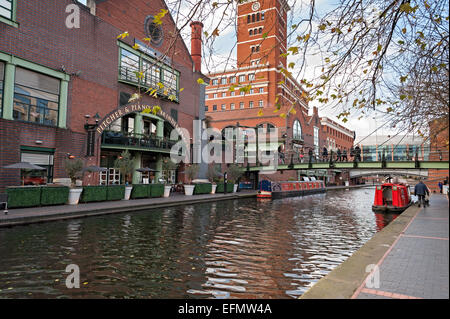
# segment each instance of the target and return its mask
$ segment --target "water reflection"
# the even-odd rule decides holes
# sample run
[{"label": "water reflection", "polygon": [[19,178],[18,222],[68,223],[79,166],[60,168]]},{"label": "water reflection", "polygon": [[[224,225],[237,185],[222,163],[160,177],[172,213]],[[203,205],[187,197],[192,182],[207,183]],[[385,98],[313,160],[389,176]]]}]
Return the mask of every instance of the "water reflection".
[{"label": "water reflection", "polygon": [[[347,191],[336,191],[311,196],[270,201],[240,200],[122,214],[26,226],[0,230],[0,298],[243,298],[287,298],[298,297],[313,284],[342,262],[361,246],[378,230],[391,220],[389,216],[376,216],[371,210],[373,195],[372,188]],[[76,264],[80,267],[82,288],[78,289],[66,289],[65,284],[67,264]]]}]

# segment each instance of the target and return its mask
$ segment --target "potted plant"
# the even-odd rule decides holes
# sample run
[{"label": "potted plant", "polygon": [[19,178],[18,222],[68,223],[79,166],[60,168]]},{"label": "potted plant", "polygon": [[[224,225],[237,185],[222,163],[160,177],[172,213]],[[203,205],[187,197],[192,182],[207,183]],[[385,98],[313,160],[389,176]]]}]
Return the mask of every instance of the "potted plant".
[{"label": "potted plant", "polygon": [[240,167],[236,164],[232,164],[227,168],[228,179],[230,183],[234,184],[233,192],[237,192],[238,186],[237,182],[242,175],[242,172]]},{"label": "potted plant", "polygon": [[190,196],[192,196],[194,191],[195,185],[192,184],[192,181],[197,177],[199,168],[198,165],[194,164],[192,164],[190,165],[185,167],[185,174],[188,183],[184,185],[185,195]]},{"label": "potted plant", "polygon": [[211,194],[215,194],[217,187],[217,183],[219,180],[219,175],[222,175],[218,172],[217,172],[213,165],[208,167],[207,176],[208,180],[211,182],[212,186]]},{"label": "potted plant", "polygon": [[115,160],[114,165],[115,168],[120,170],[120,173],[125,184],[126,185],[125,190],[124,200],[129,200],[131,193],[132,190],[132,186],[130,186],[132,174],[134,170],[134,160],[128,150],[124,150],[119,157]]},{"label": "potted plant", "polygon": [[68,203],[70,205],[74,205],[78,204],[81,194],[83,190],[82,188],[77,188],[76,183],[77,179],[81,177],[82,170],[84,165],[82,159],[66,159],[64,165],[65,163],[65,170],[67,174],[71,181],[69,192]]},{"label": "potted plant", "polygon": [[[163,161],[162,166],[162,170],[166,172],[167,172],[166,176],[169,176],[168,171],[172,171],[177,169],[177,164],[173,162],[170,158],[165,158]],[[168,179],[164,179],[164,197],[169,197],[171,192],[172,186],[169,180]]]}]

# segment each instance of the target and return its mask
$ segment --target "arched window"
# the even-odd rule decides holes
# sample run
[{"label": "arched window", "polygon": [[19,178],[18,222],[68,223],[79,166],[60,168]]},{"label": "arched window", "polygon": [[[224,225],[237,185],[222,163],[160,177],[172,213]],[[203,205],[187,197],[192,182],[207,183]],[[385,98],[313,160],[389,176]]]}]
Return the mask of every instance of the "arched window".
[{"label": "arched window", "polygon": [[255,14],[252,14],[252,22],[255,22]]},{"label": "arched window", "polygon": [[262,12],[261,15],[261,20],[264,20],[264,12]]},{"label": "arched window", "polygon": [[256,15],[256,21],[260,21],[260,15],[258,12]]},{"label": "arched window", "polygon": [[250,28],[249,33],[250,36],[253,35],[253,30],[251,29]]},{"label": "arched window", "polygon": [[259,34],[263,33],[262,32],[262,28],[259,28]]},{"label": "arched window", "polygon": [[250,15],[248,15],[247,18],[247,23],[250,23],[251,19]]},{"label": "arched window", "polygon": [[295,120],[293,124],[293,138],[299,140],[303,139],[302,138],[302,131],[300,122],[297,120]]}]

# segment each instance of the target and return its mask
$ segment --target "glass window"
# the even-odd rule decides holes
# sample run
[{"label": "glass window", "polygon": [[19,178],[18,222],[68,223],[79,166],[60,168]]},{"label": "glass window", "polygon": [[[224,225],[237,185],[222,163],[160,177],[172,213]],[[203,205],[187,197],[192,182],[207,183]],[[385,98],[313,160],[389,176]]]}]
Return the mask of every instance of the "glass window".
[{"label": "glass window", "polygon": [[222,104],[221,106],[221,110],[226,110],[226,104]]},{"label": "glass window", "polygon": [[161,72],[160,67],[151,62],[149,62],[145,60],[143,60],[143,81],[145,86],[150,87],[157,87],[157,83],[161,82]]},{"label": "glass window", "polygon": [[230,83],[235,83],[236,81],[236,77],[232,76],[234,77],[230,77]]},{"label": "glass window", "polygon": [[227,84],[227,78],[221,78],[221,84]]},{"label": "glass window", "polygon": [[240,102],[240,109],[244,109],[244,102]]},{"label": "glass window", "polygon": [[208,106],[205,106],[205,111],[208,112]]},{"label": "glass window", "polygon": [[226,97],[226,92],[223,92],[222,95],[222,97]]},{"label": "glass window", "polygon": [[42,185],[47,183],[51,183],[53,180],[54,152],[29,152],[21,151],[21,161],[31,163],[45,168],[45,170],[36,170],[29,172],[25,173],[25,171],[21,169],[23,175],[22,177],[25,185]]},{"label": "glass window", "polygon": [[49,76],[18,67],[16,67],[14,94],[13,119],[18,120],[42,124],[56,126],[58,121],[59,97],[60,80]]},{"label": "glass window", "polygon": [[297,120],[295,120],[293,126],[293,138],[296,139],[302,139],[302,131],[300,122]]},{"label": "glass window", "polygon": [[166,69],[164,69],[163,72],[163,80],[164,90],[168,90],[168,95],[173,95],[177,96],[177,91],[178,93],[177,86],[177,76],[178,75],[173,72]]},{"label": "glass window", "polygon": [[212,82],[213,85],[217,85],[218,83],[218,79],[213,79]]},{"label": "glass window", "polygon": [[121,50],[121,56],[119,72],[119,76],[121,80],[129,81],[131,82],[138,83],[137,73],[139,72],[139,56],[136,55],[126,50],[122,49]]},{"label": "glass window", "polygon": [[245,75],[240,75],[239,78],[239,82],[245,82]]},{"label": "glass window", "polygon": [[235,96],[235,91],[231,91],[230,95],[233,96]]},{"label": "glass window", "polygon": [[213,110],[216,111],[217,109],[217,105],[213,105]]},{"label": "glass window", "polygon": [[264,88],[259,88],[259,93],[264,93]]},{"label": "glass window", "polygon": [[217,92],[216,94],[215,92],[213,95],[213,98],[217,98],[218,96]]},{"label": "glass window", "polygon": [[259,107],[263,107],[263,100],[259,100]]},{"label": "glass window", "polygon": [[13,1],[15,0],[0,0],[0,16],[7,18],[7,19],[12,20],[13,16]]},{"label": "glass window", "polygon": [[235,109],[235,104],[233,103],[230,104],[230,109],[233,110]]},{"label": "glass window", "polygon": [[253,108],[254,104],[254,102],[253,101],[249,101],[249,108]]}]

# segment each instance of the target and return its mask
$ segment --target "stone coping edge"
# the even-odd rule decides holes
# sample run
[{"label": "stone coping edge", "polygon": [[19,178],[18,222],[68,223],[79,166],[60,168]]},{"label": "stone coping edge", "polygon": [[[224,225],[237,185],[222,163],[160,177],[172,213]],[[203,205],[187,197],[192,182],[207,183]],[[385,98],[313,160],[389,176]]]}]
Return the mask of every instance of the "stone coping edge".
[{"label": "stone coping edge", "polygon": [[87,217],[130,212],[140,212],[145,210],[170,207],[196,204],[227,200],[232,200],[241,198],[256,197],[256,193],[252,193],[248,194],[244,194],[204,198],[200,198],[159,203],[151,203],[114,208],[114,207],[99,208],[88,210],[69,212],[63,212],[46,215],[24,217],[20,217],[12,221],[4,221],[0,222],[0,228],[31,224],[36,223],[41,223],[61,220]]}]

